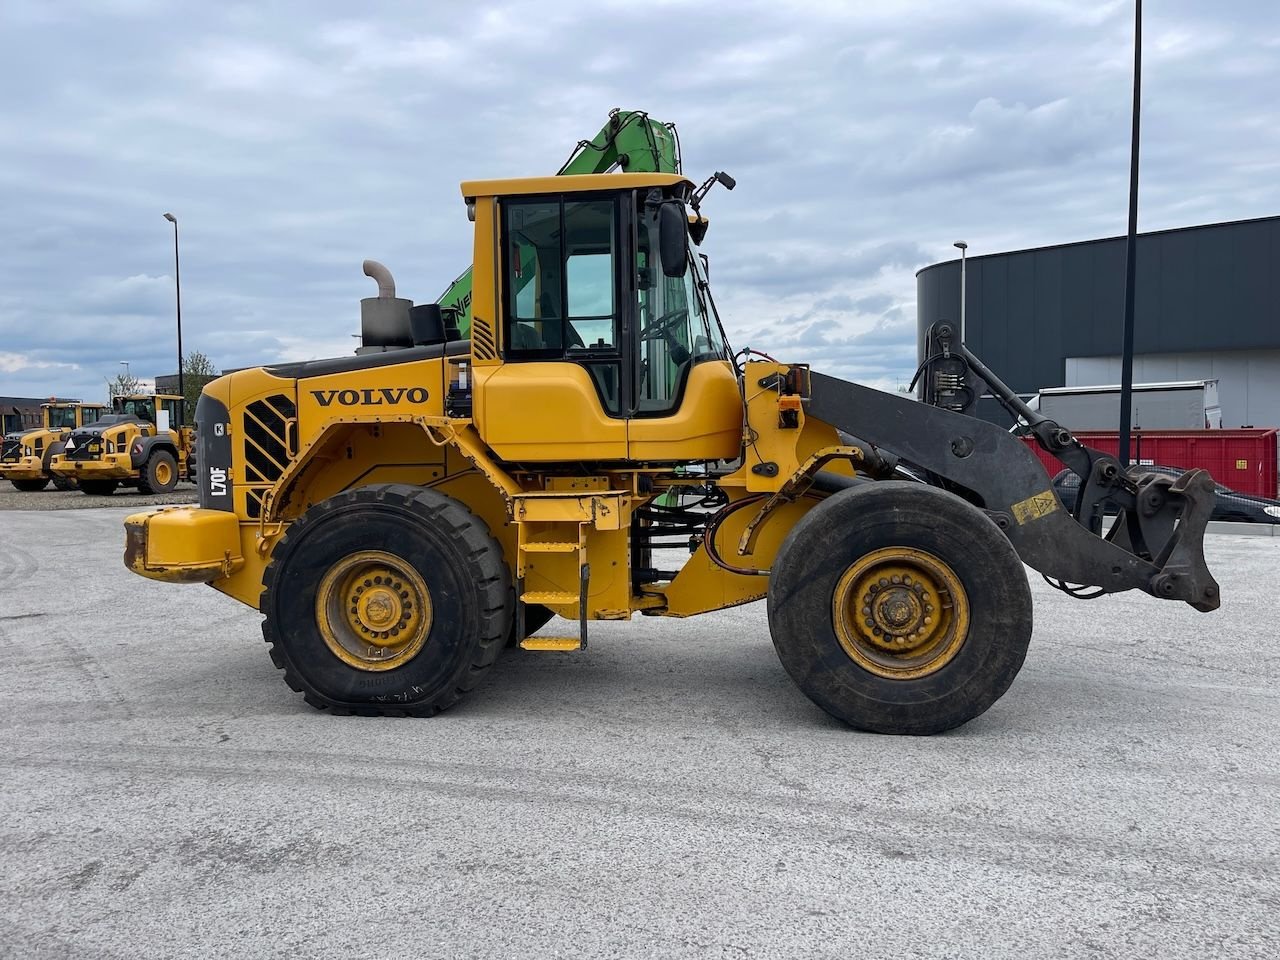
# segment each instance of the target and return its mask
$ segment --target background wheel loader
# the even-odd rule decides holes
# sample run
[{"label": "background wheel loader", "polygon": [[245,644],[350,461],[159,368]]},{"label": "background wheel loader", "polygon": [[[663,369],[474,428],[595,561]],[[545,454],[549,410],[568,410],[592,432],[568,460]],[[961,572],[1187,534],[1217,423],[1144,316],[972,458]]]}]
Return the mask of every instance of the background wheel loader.
[{"label": "background wheel loader", "polygon": [[4,437],[3,448],[0,452],[0,480],[7,479],[20,491],[31,492],[43,490],[51,481],[59,490],[70,490],[75,484],[73,479],[51,474],[50,467],[53,457],[61,452],[66,441],[73,430],[98,419],[106,409],[102,404],[84,403],[79,400],[52,400],[42,404],[43,426],[39,429],[11,433]]},{"label": "background wheel loader", "polygon": [[95,496],[111,495],[120,485],[135,486],[143,493],[164,493],[172,490],[180,480],[191,478],[194,435],[191,427],[181,426],[182,396],[160,394],[135,394],[112,398],[112,412],[73,431],[61,452],[53,457],[49,468],[55,476],[75,481],[84,494]]},{"label": "background wheel loader", "polygon": [[[1046,420],[1032,425],[1038,438],[1087,479],[1088,492],[1070,512],[1058,501],[1036,457],[1005,430],[937,405],[881,392],[728,346],[694,242],[706,232],[699,205],[719,174],[699,187],[676,173],[616,173],[463,183],[461,192],[475,229],[470,337],[458,339],[437,305],[397,300],[386,268],[366,263],[382,294],[363,302],[365,330],[397,315],[398,333],[379,353],[238,371],[206,385],[197,409],[200,506],[140,513],[126,519],[125,565],[140,575],[168,582],[204,582],[262,612],[269,653],[290,686],[316,707],[358,714],[432,715],[466,695],[509,642],[535,652],[585,650],[591,622],[646,616],[686,617],[766,598],[772,641],[787,672],[817,705],[856,728],[921,735],[950,729],[982,713],[1006,691],[1023,662],[1033,627],[1024,561],[1069,590],[1139,591],[1209,610],[1219,595],[1201,554],[1213,485],[1201,470],[1173,479],[1129,473]],[[943,328],[922,374],[937,401],[958,376],[991,375]],[[542,608],[574,624],[566,636],[531,636]],[[1122,510],[1105,540],[1091,526],[1098,502]]]}]

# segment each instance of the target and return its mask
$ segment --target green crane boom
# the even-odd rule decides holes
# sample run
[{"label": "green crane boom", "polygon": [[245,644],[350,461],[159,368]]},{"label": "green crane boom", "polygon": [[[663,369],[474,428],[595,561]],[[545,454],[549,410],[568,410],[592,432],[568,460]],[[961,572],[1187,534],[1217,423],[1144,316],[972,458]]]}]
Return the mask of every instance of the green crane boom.
[{"label": "green crane boom", "polygon": [[[652,120],[647,113],[640,111],[622,111],[616,108],[610,112],[608,121],[592,140],[580,141],[569,158],[558,171],[557,175],[594,174],[614,171],[682,173],[678,134],[673,124]],[[471,320],[472,284],[472,269],[470,265],[446,290],[437,301],[445,313],[452,311],[461,335],[468,336]]]}]

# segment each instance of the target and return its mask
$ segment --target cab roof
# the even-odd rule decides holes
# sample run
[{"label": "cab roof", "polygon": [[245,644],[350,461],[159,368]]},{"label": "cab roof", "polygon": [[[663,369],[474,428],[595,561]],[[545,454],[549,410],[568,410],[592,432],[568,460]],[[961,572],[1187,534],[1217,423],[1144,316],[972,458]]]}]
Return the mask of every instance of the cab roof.
[{"label": "cab roof", "polygon": [[464,198],[469,201],[477,197],[486,197],[618,190],[651,187],[668,187],[683,184],[692,189],[695,185],[683,175],[668,173],[607,173],[466,181],[461,184],[461,191]]}]

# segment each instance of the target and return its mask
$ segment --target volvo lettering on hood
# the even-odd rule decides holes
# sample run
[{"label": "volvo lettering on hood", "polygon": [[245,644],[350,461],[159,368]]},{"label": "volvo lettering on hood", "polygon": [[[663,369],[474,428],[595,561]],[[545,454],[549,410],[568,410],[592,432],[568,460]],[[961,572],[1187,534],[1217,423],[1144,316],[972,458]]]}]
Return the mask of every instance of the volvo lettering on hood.
[{"label": "volvo lettering on hood", "polygon": [[322,407],[328,407],[336,403],[341,406],[373,406],[394,405],[404,402],[420,405],[428,402],[429,391],[424,387],[396,388],[325,390],[312,390],[311,394]]}]

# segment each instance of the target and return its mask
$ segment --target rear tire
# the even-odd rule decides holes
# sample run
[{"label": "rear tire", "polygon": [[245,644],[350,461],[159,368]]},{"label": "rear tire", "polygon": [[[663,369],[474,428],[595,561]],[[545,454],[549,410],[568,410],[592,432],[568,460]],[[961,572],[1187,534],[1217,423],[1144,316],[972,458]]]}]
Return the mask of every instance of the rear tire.
[{"label": "rear tire", "polygon": [[114,480],[104,480],[82,479],[77,482],[80,489],[84,494],[92,496],[109,496],[113,494],[118,486],[118,481]]},{"label": "rear tire", "polygon": [[178,484],[178,469],[175,457],[168,450],[158,450],[151,454],[141,471],[138,484],[140,492],[147,494],[159,494],[171,492]]},{"label": "rear tire", "polygon": [[430,716],[452,705],[474,687],[499,654],[511,629],[513,602],[510,575],[501,550],[483,522],[460,503],[436,491],[407,485],[385,484],[347,491],[308,509],[277,544],[263,578],[263,635],[288,685],[313,706],[342,713]]},{"label": "rear tire", "polygon": [[795,527],[776,557],[768,593],[768,618],[775,647],[785,669],[805,694],[827,712],[856,728],[880,733],[922,735],[950,730],[982,714],[1008,689],[1024,661],[1032,630],[1031,596],[1022,563],[1008,540],[985,514],[954,495],[925,485],[886,481],[853,488],[834,495],[808,513]]},{"label": "rear tire", "polygon": [[49,482],[49,477],[42,477],[42,478],[26,480],[12,480],[11,483],[18,491],[25,492],[37,492],[45,489]]}]

